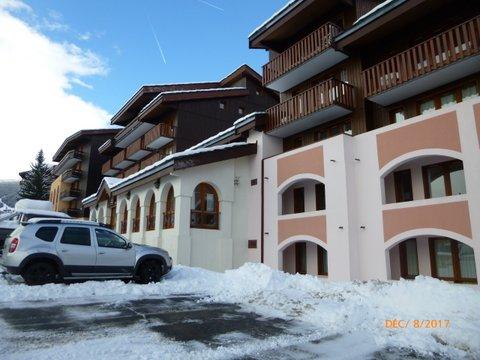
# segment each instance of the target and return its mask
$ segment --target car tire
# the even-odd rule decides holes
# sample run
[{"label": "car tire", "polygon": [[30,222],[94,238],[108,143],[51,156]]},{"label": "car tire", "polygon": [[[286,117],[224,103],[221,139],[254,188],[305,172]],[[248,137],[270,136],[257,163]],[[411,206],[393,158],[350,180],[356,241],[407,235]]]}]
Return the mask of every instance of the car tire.
[{"label": "car tire", "polygon": [[23,272],[22,276],[25,281],[27,285],[43,285],[49,283],[54,283],[57,278],[57,272],[54,266],[47,262],[35,262],[27,267]]},{"label": "car tire", "polygon": [[159,261],[155,260],[147,260],[141,264],[138,273],[137,282],[142,284],[155,283],[160,281],[163,275],[163,265]]}]

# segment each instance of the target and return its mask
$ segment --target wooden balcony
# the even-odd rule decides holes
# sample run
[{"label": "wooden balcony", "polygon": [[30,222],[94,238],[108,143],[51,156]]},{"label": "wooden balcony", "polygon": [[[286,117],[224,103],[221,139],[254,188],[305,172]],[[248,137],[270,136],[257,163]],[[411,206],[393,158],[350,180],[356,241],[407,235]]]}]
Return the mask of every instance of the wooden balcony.
[{"label": "wooden balcony", "polygon": [[134,163],[134,161],[129,159],[128,158],[126,154],[127,154],[127,149],[123,149],[123,150],[116,154],[112,159],[112,167],[119,169],[124,169],[128,167]]},{"label": "wooden balcony", "polygon": [[145,134],[145,146],[149,149],[158,149],[172,141],[175,135],[174,127],[164,123],[160,123],[150,130]]},{"label": "wooden balcony", "polygon": [[81,195],[80,190],[78,189],[71,189],[69,190],[68,190],[61,192],[60,196],[60,200],[63,201],[70,201],[78,199]]},{"label": "wooden balcony", "polygon": [[480,67],[480,15],[433,37],[363,71],[363,78],[366,95],[371,100],[385,106],[402,100],[459,79],[479,71]]},{"label": "wooden balcony", "polygon": [[83,153],[79,151],[75,150],[69,150],[64,156],[60,162],[55,166],[54,171],[55,175],[60,175],[65,171],[72,168],[75,165],[79,162],[81,162],[83,157]]},{"label": "wooden balcony", "polygon": [[347,58],[346,54],[335,50],[332,46],[334,38],[342,31],[340,27],[332,23],[326,23],[293,45],[263,66],[263,81],[264,85],[272,89],[282,92],[300,83],[325,70]]},{"label": "wooden balcony", "polygon": [[82,172],[81,170],[77,169],[68,169],[62,173],[62,181],[66,183],[72,183],[77,181],[81,178]]},{"label": "wooden balcony", "polygon": [[267,110],[268,118],[266,124],[266,131],[275,136],[285,137],[327,122],[345,115],[351,112],[354,107],[354,86],[332,78],[321,83],[279,104],[272,107]]},{"label": "wooden balcony", "polygon": [[140,164],[138,163],[125,170],[124,175],[126,177],[127,177],[135,173],[140,170]]},{"label": "wooden balcony", "polygon": [[113,159],[108,160],[110,161],[105,162],[102,166],[102,174],[105,176],[113,176],[119,173],[120,170],[115,168],[113,165]]},{"label": "wooden balcony", "polygon": [[161,159],[161,157],[159,153],[153,153],[153,154],[149,156],[142,160],[140,165],[140,169],[143,169],[147,167],[148,166],[153,165],[153,164]]},{"label": "wooden balcony", "polygon": [[137,161],[143,158],[151,152],[149,151],[145,145],[145,141],[144,136],[142,136],[136,140],[126,148],[126,157],[130,160]]}]

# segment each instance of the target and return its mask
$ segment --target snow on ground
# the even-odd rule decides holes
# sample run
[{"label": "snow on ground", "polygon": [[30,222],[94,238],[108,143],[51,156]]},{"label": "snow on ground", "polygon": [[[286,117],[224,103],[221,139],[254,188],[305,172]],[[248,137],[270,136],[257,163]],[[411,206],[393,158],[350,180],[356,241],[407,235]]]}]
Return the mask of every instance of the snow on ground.
[{"label": "snow on ground", "polygon": [[[453,285],[431,278],[419,276],[413,281],[383,282],[378,281],[358,282],[330,282],[311,276],[285,274],[261,264],[246,264],[239,269],[227,271],[222,274],[201,269],[178,266],[160,283],[147,285],[125,284],[121,281],[91,282],[67,285],[47,285],[39,287],[29,287],[5,277],[0,279],[0,306],[14,307],[19,301],[36,300],[53,300],[82,301],[112,297],[121,300],[151,296],[166,296],[176,294],[199,294],[207,302],[237,303],[246,309],[268,316],[299,320],[314,326],[324,337],[340,334],[364,334],[372,337],[379,348],[391,347],[409,349],[426,356],[439,355],[452,358],[480,358],[480,289],[476,286]],[[390,329],[385,327],[385,320],[450,320],[450,327],[441,329],[418,328]]]}]

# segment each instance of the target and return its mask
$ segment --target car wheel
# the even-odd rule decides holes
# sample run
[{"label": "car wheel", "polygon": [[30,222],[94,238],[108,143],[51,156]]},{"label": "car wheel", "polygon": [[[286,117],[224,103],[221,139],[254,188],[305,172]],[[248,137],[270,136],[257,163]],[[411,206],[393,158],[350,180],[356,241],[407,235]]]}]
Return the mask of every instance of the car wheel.
[{"label": "car wheel", "polygon": [[25,281],[27,285],[41,285],[55,282],[57,273],[55,267],[51,264],[47,262],[38,262],[30,265],[26,268],[22,275],[22,276]]},{"label": "car wheel", "polygon": [[140,283],[145,284],[155,282],[159,282],[163,274],[163,268],[162,264],[158,261],[154,260],[148,260],[141,264],[138,274],[138,279]]}]

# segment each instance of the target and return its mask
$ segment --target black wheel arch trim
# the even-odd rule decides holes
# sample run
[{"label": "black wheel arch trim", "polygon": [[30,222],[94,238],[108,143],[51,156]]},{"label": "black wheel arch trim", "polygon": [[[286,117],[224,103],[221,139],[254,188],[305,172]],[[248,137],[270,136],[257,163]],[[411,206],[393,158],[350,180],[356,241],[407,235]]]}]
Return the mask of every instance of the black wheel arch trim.
[{"label": "black wheel arch trim", "polygon": [[[166,269],[166,265],[167,263],[165,259],[162,255],[154,254],[146,254],[139,258],[135,265],[134,272],[136,275],[139,268],[145,261],[150,260],[156,260],[161,262],[164,268],[163,270],[165,271]],[[164,275],[163,273],[162,276]]]},{"label": "black wheel arch trim", "polygon": [[24,259],[23,259],[18,268],[19,268],[20,272],[24,272],[22,271],[30,264],[34,261],[39,261],[44,260],[53,261],[56,265],[59,271],[59,272],[62,276],[66,275],[66,271],[64,266],[63,263],[59,257],[53,254],[47,253],[36,253],[28,256]]}]

